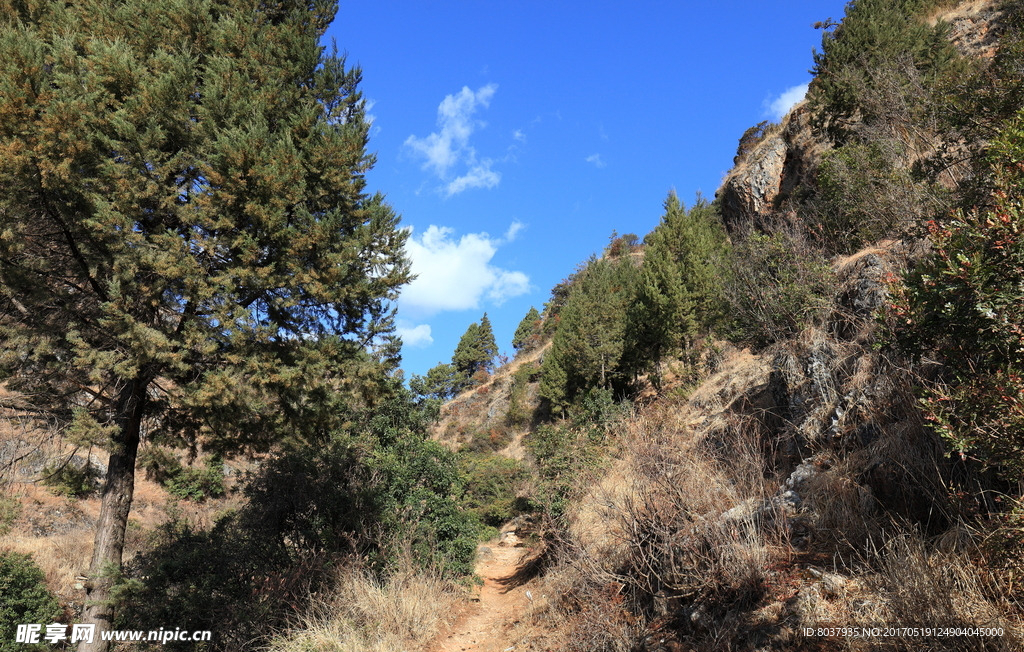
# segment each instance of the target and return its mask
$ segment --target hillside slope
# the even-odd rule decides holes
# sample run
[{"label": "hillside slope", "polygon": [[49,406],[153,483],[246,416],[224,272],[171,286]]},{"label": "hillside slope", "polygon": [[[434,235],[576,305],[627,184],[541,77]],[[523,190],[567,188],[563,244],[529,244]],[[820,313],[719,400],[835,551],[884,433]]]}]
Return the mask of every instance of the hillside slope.
[{"label": "hillside slope", "polygon": [[[790,279],[820,281],[814,301],[798,305],[784,332],[700,341],[643,375],[608,410],[578,403],[557,420],[547,414],[540,384],[551,343],[446,405],[436,436],[458,446],[523,457],[535,475],[528,498],[541,507],[533,561],[522,574],[536,599],[525,613],[507,613],[500,649],[674,652],[720,650],[1016,650],[1024,647],[1024,594],[1015,578],[1024,568],[1020,486],[981,459],[952,451],[919,398],[949,374],[939,355],[910,356],[893,346],[892,289],[930,254],[921,225],[989,192],[987,141],[1019,107],[1012,90],[1000,95],[974,131],[908,114],[887,125],[871,112],[896,96],[945,102],[959,91],[925,79],[898,58],[874,80],[853,85],[867,105],[830,134],[819,103],[807,101],[745,143],[714,204],[733,241],[734,255],[778,242],[791,253],[768,263],[791,266],[816,257],[822,268]],[[1015,56],[1010,2],[931,3],[924,25],[949,25],[942,34],[968,62],[960,62],[963,89],[981,78],[1010,86],[1004,63]],[[517,372],[533,416],[508,429],[510,396]],[[864,217],[858,212],[872,201],[897,219]],[[761,303],[755,318],[783,309]],[[874,137],[885,140],[883,150],[871,150]],[[551,302],[564,305],[564,286]],[[898,74],[913,82],[899,90]]]}]

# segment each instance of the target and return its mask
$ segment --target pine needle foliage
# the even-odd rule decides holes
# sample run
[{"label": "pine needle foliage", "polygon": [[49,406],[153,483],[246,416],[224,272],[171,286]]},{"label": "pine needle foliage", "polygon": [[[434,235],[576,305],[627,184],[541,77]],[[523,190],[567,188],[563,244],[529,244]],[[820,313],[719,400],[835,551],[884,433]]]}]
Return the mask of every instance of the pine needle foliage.
[{"label": "pine needle foliage", "polygon": [[481,321],[472,323],[460,339],[452,358],[452,364],[455,368],[462,385],[468,384],[473,377],[480,372],[490,373],[494,367],[494,360],[497,355],[497,347],[490,321],[485,312]]},{"label": "pine needle foliage", "polygon": [[638,285],[636,307],[630,313],[629,340],[634,366],[639,369],[647,368],[656,369],[659,362],[668,352],[680,350],[691,344],[700,333],[709,330],[717,321],[721,311],[722,279],[728,244],[716,207],[699,197],[689,212],[673,191],[665,200],[662,221],[646,238],[645,254]]},{"label": "pine needle foliage", "polygon": [[943,4],[943,0],[857,0],[847,3],[843,21],[834,29],[823,34],[821,51],[815,51],[813,72],[815,76],[810,96],[816,123],[839,143],[845,140],[851,121],[870,117],[863,115],[866,107],[861,96],[862,90],[871,88],[872,73],[889,62],[908,55],[918,70],[932,83],[955,62],[956,52],[946,37],[948,26],[941,23],[931,27],[924,19],[925,14]]},{"label": "pine needle foliage", "polygon": [[4,552],[0,552],[0,652],[22,652],[26,650],[43,650],[52,649],[46,643],[28,644],[15,642],[17,625],[30,623],[49,624],[60,618],[62,612],[56,598],[46,587],[44,574],[28,555]]},{"label": "pine needle foliage", "polygon": [[555,413],[562,413],[582,391],[592,388],[609,389],[621,396],[634,376],[626,358],[628,314],[634,304],[639,278],[639,270],[635,261],[628,257],[616,259],[591,259],[585,269],[575,275],[565,306],[561,309],[551,348],[544,358],[538,392]]},{"label": "pine needle foliage", "polygon": [[[371,389],[382,368],[364,349],[389,335],[389,302],[409,276],[398,218],[380,197],[366,194],[364,175],[371,166],[359,72],[318,44],[336,9],[332,1],[261,3],[255,0],[89,0],[74,3],[0,0],[0,269],[0,369],[10,388],[31,400],[36,413],[66,425],[77,437],[108,446],[111,457],[92,572],[119,563],[140,435],[157,433],[162,440],[227,453],[246,447],[265,448],[284,434],[317,437],[332,429],[341,395],[354,388]],[[99,581],[89,601],[99,605],[108,601]]]},{"label": "pine needle foliage", "polygon": [[440,403],[451,398],[458,392],[460,385],[460,376],[452,364],[441,363],[429,369],[424,377],[413,373],[410,379],[409,386],[414,395],[423,399],[436,401]]},{"label": "pine needle foliage", "polygon": [[517,353],[530,350],[536,346],[539,341],[542,326],[541,319],[541,314],[532,306],[517,327],[512,340],[512,345]]}]

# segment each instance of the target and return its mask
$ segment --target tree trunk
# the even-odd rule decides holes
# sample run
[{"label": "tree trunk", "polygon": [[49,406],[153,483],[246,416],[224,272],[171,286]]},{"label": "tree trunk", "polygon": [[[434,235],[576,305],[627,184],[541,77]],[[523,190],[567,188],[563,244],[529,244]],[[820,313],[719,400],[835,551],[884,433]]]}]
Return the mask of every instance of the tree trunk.
[{"label": "tree trunk", "polygon": [[112,630],[114,613],[111,592],[116,573],[120,572],[128,518],[133,498],[136,460],[140,439],[141,425],[148,381],[137,377],[122,391],[116,406],[120,428],[111,449],[105,483],[103,488],[100,515],[97,523],[94,548],[86,591],[86,601],[82,617],[82,623],[96,625],[92,642],[82,641],[77,652],[107,652],[111,642],[102,640],[101,632]]}]

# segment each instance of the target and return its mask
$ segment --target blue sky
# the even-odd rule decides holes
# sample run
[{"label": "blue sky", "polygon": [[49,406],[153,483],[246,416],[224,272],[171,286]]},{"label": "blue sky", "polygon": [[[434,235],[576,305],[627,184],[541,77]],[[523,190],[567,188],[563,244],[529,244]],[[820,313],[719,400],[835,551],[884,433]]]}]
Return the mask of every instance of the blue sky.
[{"label": "blue sky", "polygon": [[488,312],[500,349],[510,353],[512,333],[531,305],[541,309],[551,287],[606,245],[613,230],[642,237],[658,223],[664,198],[673,188],[688,205],[698,191],[711,199],[731,164],[741,133],[761,120],[778,118],[776,111],[801,95],[821,32],[810,27],[814,21],[842,17],[844,2],[832,0],[686,1],[674,2],[451,2],[373,1],[343,4],[327,35],[364,73],[362,89],[373,118],[370,147],[379,160],[368,178],[370,190],[383,192],[412,232],[408,251],[419,278],[402,293],[398,313],[405,373],[420,373],[449,358],[466,327]]}]

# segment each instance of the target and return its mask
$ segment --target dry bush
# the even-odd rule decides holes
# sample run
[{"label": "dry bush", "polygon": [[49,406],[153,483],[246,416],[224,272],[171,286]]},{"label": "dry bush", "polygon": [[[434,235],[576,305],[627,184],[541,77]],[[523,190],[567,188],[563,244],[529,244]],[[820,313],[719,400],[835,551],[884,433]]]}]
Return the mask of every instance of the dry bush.
[{"label": "dry bush", "polygon": [[863,487],[855,483],[846,474],[831,469],[821,471],[811,478],[803,488],[803,495],[806,506],[813,519],[812,525],[814,533],[813,547],[816,552],[842,555],[865,549],[881,533],[881,528],[874,516],[874,505],[870,493]]},{"label": "dry bush", "polygon": [[394,652],[420,650],[447,624],[458,598],[457,589],[436,574],[413,569],[411,562],[405,562],[400,570],[383,581],[359,568],[347,567],[339,570],[333,594],[314,597],[309,611],[294,629],[275,638],[267,648],[267,652]]},{"label": "dry bush", "polygon": [[57,594],[62,603],[75,599],[80,599],[82,593],[75,589],[76,577],[84,574],[89,566],[92,550],[92,532],[88,530],[73,530],[66,533],[43,536],[35,536],[25,533],[13,533],[0,538],[0,547],[13,552],[31,555],[35,563],[44,572],[47,587]]},{"label": "dry bush", "polygon": [[[1006,579],[997,570],[979,563],[974,545],[953,552],[931,548],[918,532],[905,532],[891,537],[883,547],[870,550],[864,561],[874,564],[874,568],[865,567],[855,578],[817,571],[815,583],[802,589],[797,608],[801,627],[918,628],[917,636],[907,632],[899,635],[843,639],[847,650],[864,651],[998,652],[1018,651],[1024,642],[1020,608],[1013,600]],[[928,635],[927,628],[1002,629],[1002,636],[984,636]]]},{"label": "dry bush", "polygon": [[834,273],[824,256],[801,230],[781,223],[771,235],[751,233],[735,242],[730,271],[725,284],[724,297],[730,321],[731,341],[761,348],[797,335],[809,325],[820,321],[832,303],[831,298],[835,284]]},{"label": "dry bush", "polygon": [[731,615],[752,607],[765,595],[768,570],[787,554],[785,514],[772,508],[765,500],[777,486],[765,478],[768,465],[758,429],[738,426],[729,430],[730,439],[710,445],[686,425],[686,406],[664,400],[623,425],[620,435],[622,457],[573,510],[558,564],[543,578],[544,593],[558,596],[539,617],[561,630],[562,649],[615,652],[633,650],[654,619],[687,615],[694,640],[710,646],[702,649],[723,649],[744,621]]},{"label": "dry bush", "polygon": [[1007,605],[1004,584],[991,569],[976,565],[967,552],[949,553],[928,550],[919,536],[905,535],[890,540],[881,554],[882,570],[868,581],[884,600],[892,622],[904,627],[935,628],[1000,628],[1005,631],[1002,637],[965,636],[961,637],[929,637],[911,638],[893,643],[890,649],[917,650],[929,645],[930,649],[954,652],[1006,651],[1019,650],[1024,642],[1018,624],[1011,621],[1002,607]]},{"label": "dry bush", "polygon": [[624,587],[611,572],[586,555],[563,544],[557,563],[538,584],[533,593],[544,597],[533,605],[531,616],[534,627],[548,633],[547,649],[556,649],[568,652],[632,652],[641,633],[643,622],[633,611],[623,591]]}]

